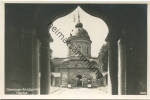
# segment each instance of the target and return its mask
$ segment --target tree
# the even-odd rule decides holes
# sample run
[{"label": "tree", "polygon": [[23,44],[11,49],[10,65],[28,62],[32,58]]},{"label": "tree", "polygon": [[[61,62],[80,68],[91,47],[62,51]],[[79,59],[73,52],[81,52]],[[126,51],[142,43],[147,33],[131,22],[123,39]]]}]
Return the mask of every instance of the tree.
[{"label": "tree", "polygon": [[98,58],[100,65],[102,68],[102,70],[106,72],[107,70],[108,72],[108,44],[103,44],[102,48],[101,46],[100,52],[98,56]]},{"label": "tree", "polygon": [[96,61],[90,61],[90,65],[92,66],[88,66],[88,69],[91,71],[96,73],[96,78],[99,79],[103,77],[101,70]]}]

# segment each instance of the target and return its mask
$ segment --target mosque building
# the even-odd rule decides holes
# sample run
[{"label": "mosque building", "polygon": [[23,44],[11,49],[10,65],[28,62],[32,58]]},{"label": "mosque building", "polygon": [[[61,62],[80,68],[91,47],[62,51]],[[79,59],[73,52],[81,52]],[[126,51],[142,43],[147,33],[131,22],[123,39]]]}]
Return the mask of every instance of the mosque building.
[{"label": "mosque building", "polygon": [[[64,58],[53,58],[52,60],[54,67],[54,68],[53,72],[51,76],[52,80],[52,86],[59,86],[66,87],[69,85],[71,85],[73,87],[87,87],[89,83],[90,85],[91,83],[91,87],[96,87],[102,85],[106,85],[106,77],[101,78],[101,80],[98,80],[96,77],[96,73],[91,71],[87,68],[87,64],[83,61],[82,62],[78,54],[75,53],[68,47],[69,50],[68,57]],[[87,31],[83,28],[83,24],[80,21],[79,14],[78,16],[78,21],[73,30],[68,39],[73,45],[74,46],[78,48],[77,50],[87,58],[91,61],[94,61],[98,64],[96,65],[99,66],[98,60],[99,59],[95,57],[91,57],[91,44],[92,42],[89,36]]]}]

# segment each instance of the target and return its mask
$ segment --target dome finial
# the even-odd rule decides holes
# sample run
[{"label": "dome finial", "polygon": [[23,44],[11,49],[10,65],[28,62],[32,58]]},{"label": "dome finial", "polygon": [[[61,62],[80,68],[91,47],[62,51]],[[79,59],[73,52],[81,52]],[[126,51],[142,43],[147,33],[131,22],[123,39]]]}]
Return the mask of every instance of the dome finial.
[{"label": "dome finial", "polygon": [[80,21],[80,17],[79,10],[79,6],[77,9],[78,13],[77,11],[78,15],[78,21],[76,25],[74,26],[77,27],[81,27],[79,28],[83,27],[83,25]]},{"label": "dome finial", "polygon": [[79,10],[79,6],[78,8],[78,23],[80,23],[80,17]]}]

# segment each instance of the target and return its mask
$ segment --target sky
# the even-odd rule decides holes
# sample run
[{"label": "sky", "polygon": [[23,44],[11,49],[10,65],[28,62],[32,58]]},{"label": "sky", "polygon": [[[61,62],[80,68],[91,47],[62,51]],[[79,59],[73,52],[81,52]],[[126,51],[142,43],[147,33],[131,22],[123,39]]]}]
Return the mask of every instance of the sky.
[{"label": "sky", "polygon": [[[91,16],[91,15],[87,13],[79,7],[74,10],[74,11],[67,15],[63,17],[57,19],[53,22],[53,26],[55,26],[58,30],[59,28],[59,32],[62,32],[64,34],[65,38],[67,38],[71,35],[70,34],[75,27],[75,26],[78,21],[78,12],[80,16],[80,21],[83,25],[83,28],[86,29],[92,42],[91,47],[91,56],[93,57],[97,57],[100,50],[100,49],[105,42],[105,39],[109,31],[109,30],[105,22],[101,19],[97,17]],[[68,48],[66,44],[52,31],[52,29],[49,30],[49,31],[53,39],[53,42],[50,43],[50,46],[53,52],[52,53],[52,57],[55,58],[55,57],[60,58],[64,58],[68,56]]]}]

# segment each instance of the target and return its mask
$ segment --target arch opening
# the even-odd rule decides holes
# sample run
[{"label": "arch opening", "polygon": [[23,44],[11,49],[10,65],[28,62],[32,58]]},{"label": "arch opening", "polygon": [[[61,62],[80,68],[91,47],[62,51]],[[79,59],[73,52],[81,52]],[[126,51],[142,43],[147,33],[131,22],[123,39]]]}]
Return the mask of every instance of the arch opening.
[{"label": "arch opening", "polygon": [[76,86],[78,87],[82,87],[82,74],[81,76],[80,74],[76,76],[77,80],[76,78],[77,83]]},{"label": "arch opening", "polygon": [[[78,56],[75,55],[74,52],[71,51],[66,44],[66,40],[70,39],[73,40],[74,43],[73,44],[79,48],[80,46],[80,50],[79,50],[84,56],[89,57],[90,60],[98,59],[98,55],[103,44],[105,44],[105,39],[109,32],[109,30],[107,24],[101,19],[97,17],[92,16],[84,11],[82,8],[78,7],[74,10],[74,11],[67,15],[63,17],[56,19],[52,24],[49,31],[54,41],[51,44],[51,48],[53,52],[52,56],[52,60],[55,62],[54,67],[62,67],[66,69],[65,72],[63,72],[64,70],[59,69],[60,74],[65,73],[68,80],[68,82],[64,82],[63,78],[60,78],[60,84],[63,86],[65,86],[65,84],[68,84],[70,88],[72,86],[70,81],[71,77],[70,78],[70,73],[74,73],[74,72],[82,69],[88,66],[84,64],[77,64],[75,63],[80,63],[83,61],[70,61],[73,60],[78,59]],[[92,76],[90,80],[85,79],[84,83],[82,80],[82,76],[81,75],[77,75],[76,78],[76,86],[78,87],[82,87],[82,84],[85,83],[85,86],[83,87],[98,87],[101,85],[97,83],[101,83],[96,78],[96,72],[92,73],[88,73]],[[62,62],[67,60],[73,63],[69,64],[71,65],[67,65],[63,64],[64,63]],[[76,67],[76,70],[73,68]],[[59,65],[57,63],[58,61]],[[100,64],[99,67],[101,66]]]}]

